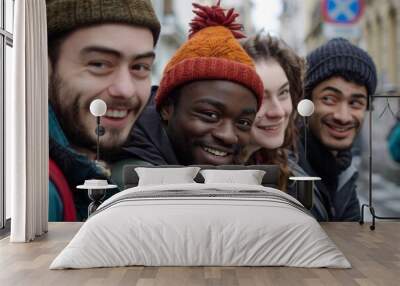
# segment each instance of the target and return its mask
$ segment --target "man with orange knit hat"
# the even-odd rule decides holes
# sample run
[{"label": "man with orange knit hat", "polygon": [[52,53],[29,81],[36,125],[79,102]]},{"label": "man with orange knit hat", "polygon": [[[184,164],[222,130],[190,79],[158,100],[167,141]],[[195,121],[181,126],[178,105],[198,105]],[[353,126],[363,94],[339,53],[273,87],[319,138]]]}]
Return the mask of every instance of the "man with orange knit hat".
[{"label": "man with orange knit hat", "polygon": [[183,44],[166,66],[158,91],[154,87],[152,97],[132,131],[125,150],[139,161],[155,165],[168,164],[210,164],[214,165],[233,164],[235,155],[244,146],[248,144],[251,127],[263,95],[263,85],[255,70],[253,62],[236,40],[245,36],[240,31],[241,25],[234,22],[238,14],[232,9],[227,11],[220,7],[219,2],[211,7],[194,4],[196,17],[192,20],[189,40]]}]

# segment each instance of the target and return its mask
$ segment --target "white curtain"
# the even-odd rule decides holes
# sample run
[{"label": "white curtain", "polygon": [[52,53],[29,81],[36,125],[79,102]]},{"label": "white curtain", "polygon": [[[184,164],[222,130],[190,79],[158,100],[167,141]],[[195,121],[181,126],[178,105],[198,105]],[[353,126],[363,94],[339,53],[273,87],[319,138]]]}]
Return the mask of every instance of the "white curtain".
[{"label": "white curtain", "polygon": [[11,189],[11,233],[10,242],[28,242],[48,231],[48,120],[47,116],[48,100],[47,34],[46,9],[45,0],[19,0],[15,2],[14,35],[14,59],[13,86],[14,94],[6,98],[6,187]]}]

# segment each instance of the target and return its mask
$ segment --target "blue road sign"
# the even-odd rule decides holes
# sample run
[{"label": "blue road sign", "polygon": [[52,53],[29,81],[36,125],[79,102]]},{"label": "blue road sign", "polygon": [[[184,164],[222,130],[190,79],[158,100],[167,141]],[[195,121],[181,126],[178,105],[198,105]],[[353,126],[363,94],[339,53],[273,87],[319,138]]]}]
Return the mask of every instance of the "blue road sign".
[{"label": "blue road sign", "polygon": [[323,0],[322,5],[322,13],[324,17],[325,22],[341,24],[354,24],[361,17],[364,10],[364,0]]}]

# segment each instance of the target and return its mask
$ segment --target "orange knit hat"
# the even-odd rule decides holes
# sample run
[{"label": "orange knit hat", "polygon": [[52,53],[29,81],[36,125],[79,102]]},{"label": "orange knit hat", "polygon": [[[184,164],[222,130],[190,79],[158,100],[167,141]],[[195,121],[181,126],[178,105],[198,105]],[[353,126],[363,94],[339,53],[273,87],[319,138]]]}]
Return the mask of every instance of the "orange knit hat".
[{"label": "orange knit hat", "polygon": [[238,14],[234,12],[233,8],[229,10],[225,14],[225,9],[221,9],[219,0],[216,6],[209,7],[194,3],[192,4],[196,9],[192,11],[197,15],[190,23],[191,28],[188,41],[181,46],[166,66],[157,92],[156,101],[157,108],[159,109],[166,98],[173,89],[191,81],[215,79],[216,80],[226,80],[236,82],[243,85],[252,91],[257,98],[259,108],[263,97],[263,85],[261,80],[257,74],[252,60],[241,46],[237,39],[245,37],[240,31],[242,26],[234,22]]}]

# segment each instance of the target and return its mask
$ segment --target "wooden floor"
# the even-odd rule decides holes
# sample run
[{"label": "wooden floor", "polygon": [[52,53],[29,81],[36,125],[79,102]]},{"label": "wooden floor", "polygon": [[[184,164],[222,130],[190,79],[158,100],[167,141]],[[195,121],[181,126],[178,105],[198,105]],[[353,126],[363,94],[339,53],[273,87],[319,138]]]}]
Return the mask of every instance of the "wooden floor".
[{"label": "wooden floor", "polygon": [[35,285],[50,285],[54,286],[63,285],[73,286],[78,285],[132,285],[143,286],[164,285],[168,286],[191,285],[253,285],[257,286],[266,285],[359,285],[363,286],[380,285],[385,286],[400,285],[400,222],[378,222],[376,230],[370,231],[368,225],[361,226],[357,223],[326,223],[322,226],[352,264],[353,268],[348,270],[328,269],[312,269],[281,267],[132,267],[77,270],[48,270],[50,263],[77,231],[81,225],[80,223],[49,223],[49,234],[31,243],[25,244],[9,243],[8,237],[0,241],[0,286]]}]

